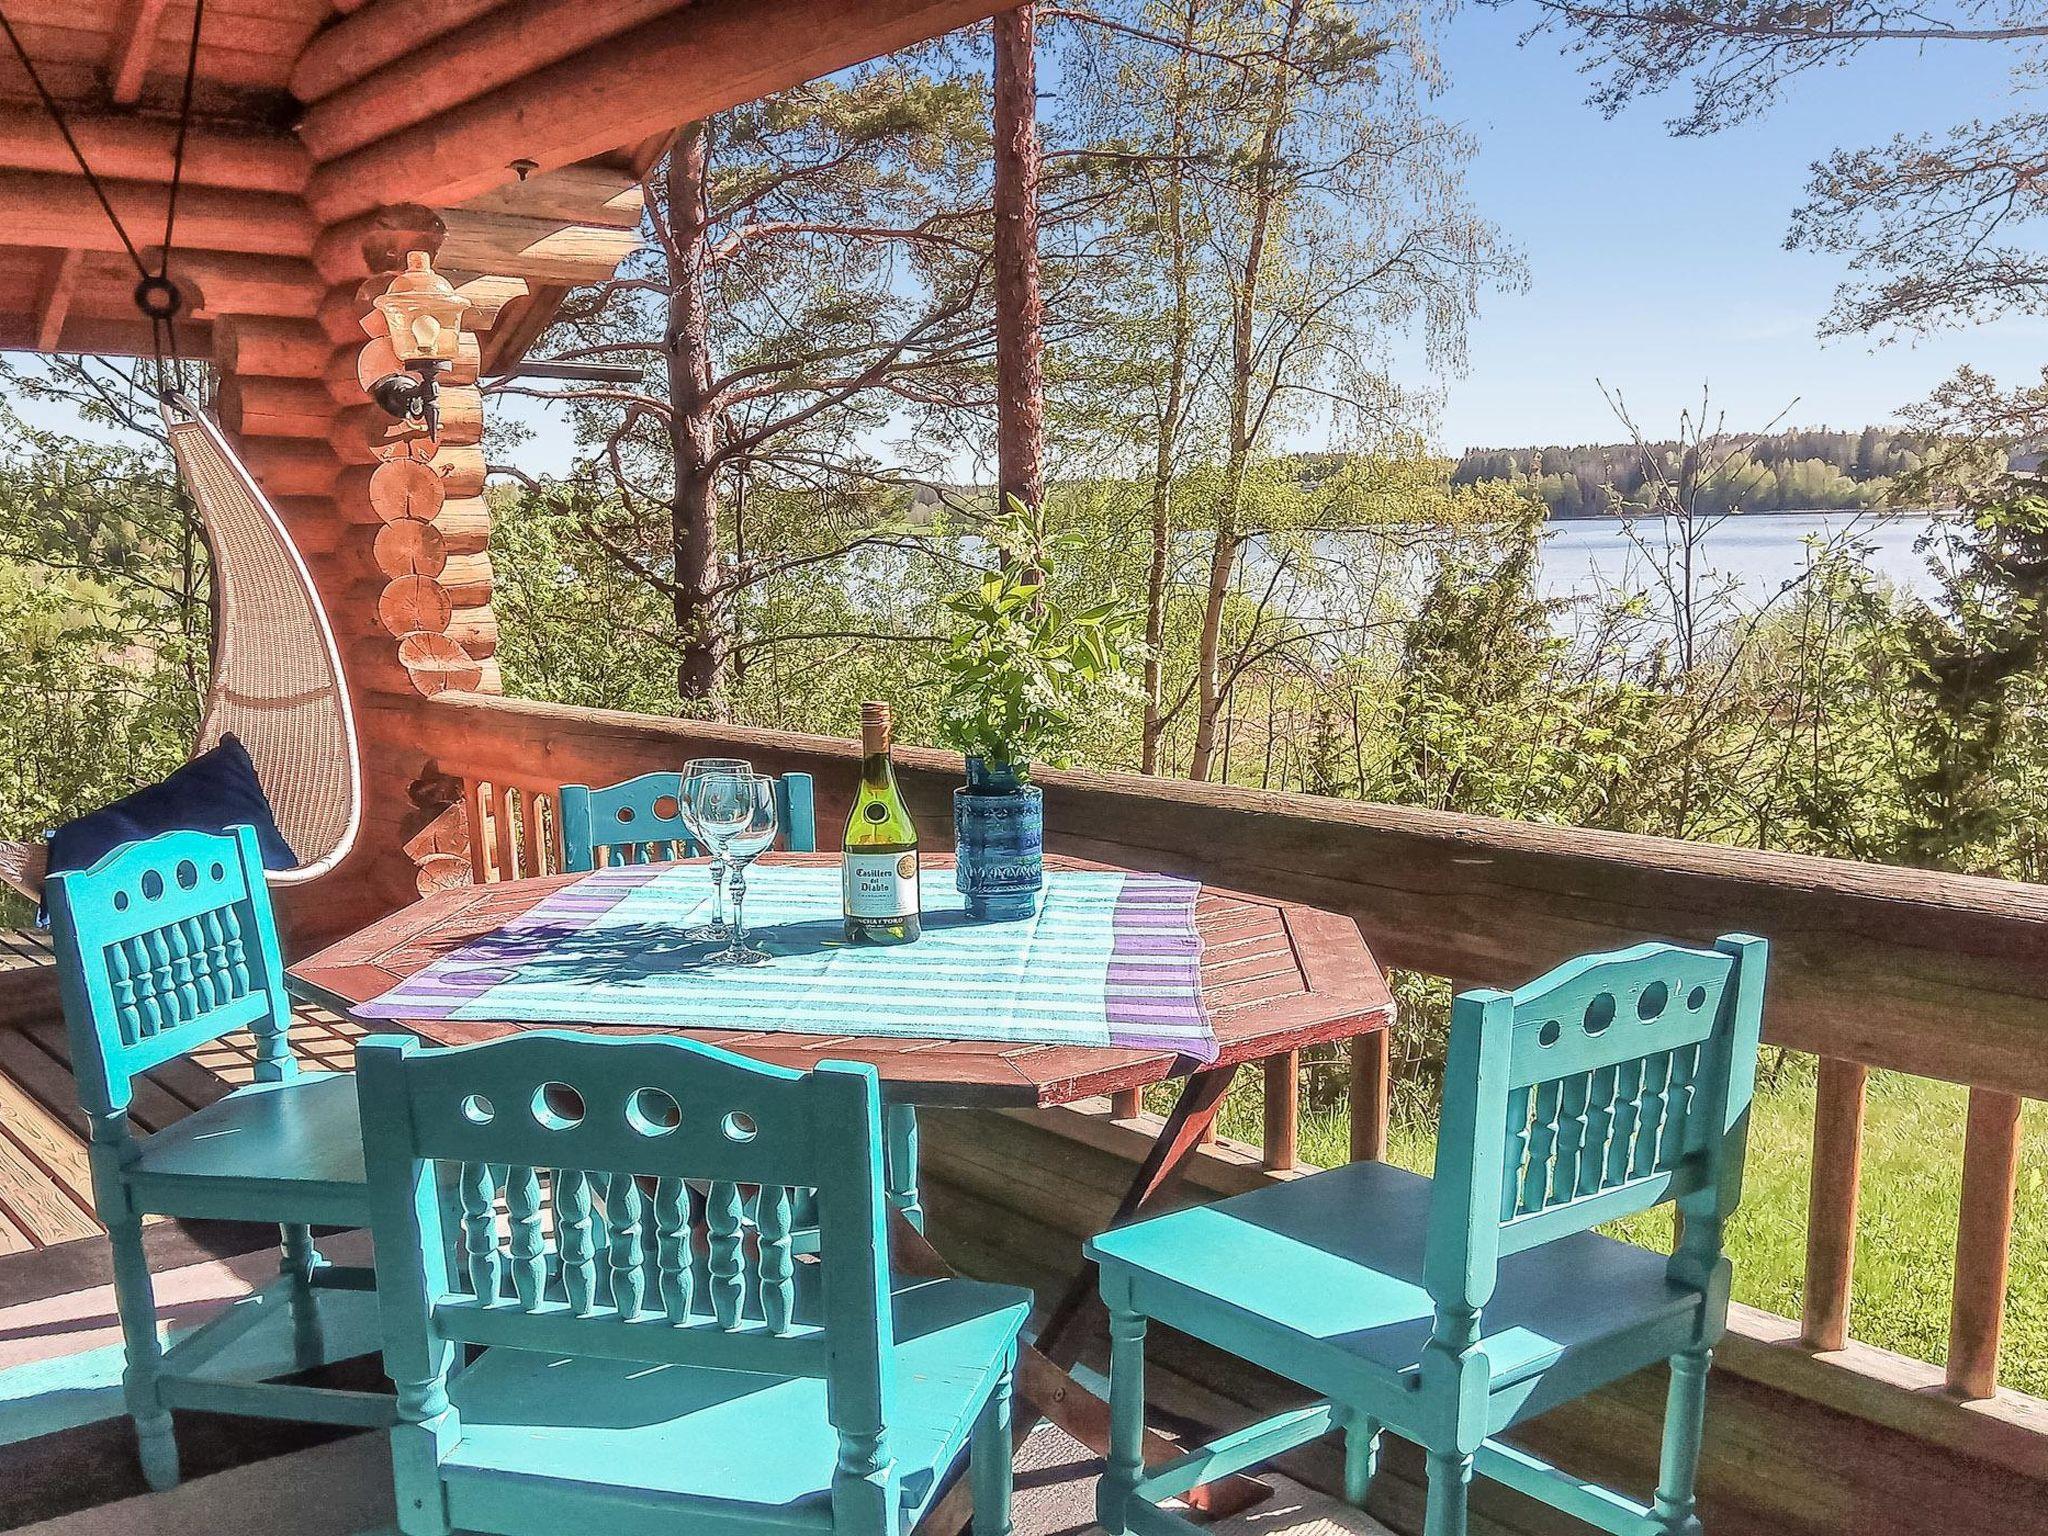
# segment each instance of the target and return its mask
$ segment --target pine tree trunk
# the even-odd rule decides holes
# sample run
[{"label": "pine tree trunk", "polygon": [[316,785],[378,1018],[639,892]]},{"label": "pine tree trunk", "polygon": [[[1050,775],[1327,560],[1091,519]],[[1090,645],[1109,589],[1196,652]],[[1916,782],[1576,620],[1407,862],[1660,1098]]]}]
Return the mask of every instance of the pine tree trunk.
[{"label": "pine tree trunk", "polygon": [[668,160],[668,203],[673,251],[666,337],[674,469],[671,516],[678,699],[685,703],[721,701],[728,653],[720,581],[717,413],[711,395],[711,355],[706,273],[709,217],[707,205],[708,137],[704,123],[696,123],[682,130]]},{"label": "pine tree trunk", "polygon": [[1000,492],[1036,509],[1043,500],[1043,315],[1038,266],[1038,181],[1040,160],[1035,115],[1035,11],[1029,4],[993,17],[994,221],[994,273],[998,479]]}]

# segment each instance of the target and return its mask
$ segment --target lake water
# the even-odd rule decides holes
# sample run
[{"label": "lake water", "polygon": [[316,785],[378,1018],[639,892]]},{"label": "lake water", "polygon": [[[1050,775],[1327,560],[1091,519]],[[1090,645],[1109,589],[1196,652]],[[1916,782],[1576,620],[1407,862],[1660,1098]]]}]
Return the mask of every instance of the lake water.
[{"label": "lake water", "polygon": [[[1763,601],[1804,571],[1812,555],[1807,540],[1817,537],[1831,545],[1848,540],[1863,550],[1866,564],[1901,590],[1929,594],[1935,585],[1915,544],[1937,519],[1923,513],[1814,512],[1729,516],[1705,534],[1701,546],[1708,587],[1732,581],[1748,604]],[[1544,549],[1541,583],[1545,596],[1566,597],[1641,590],[1653,583],[1655,567],[1650,556],[1669,552],[1669,526],[1656,519],[1599,518],[1554,521]]]}]

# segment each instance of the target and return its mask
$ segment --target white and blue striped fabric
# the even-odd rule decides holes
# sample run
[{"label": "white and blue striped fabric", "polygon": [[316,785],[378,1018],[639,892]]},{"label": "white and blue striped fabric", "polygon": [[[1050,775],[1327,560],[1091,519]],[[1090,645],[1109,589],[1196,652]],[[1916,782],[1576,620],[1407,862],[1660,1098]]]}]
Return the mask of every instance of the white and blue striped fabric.
[{"label": "white and blue striped fabric", "polygon": [[970,919],[950,880],[928,882],[923,892],[923,938],[895,947],[849,946],[842,939],[839,873],[831,868],[760,866],[748,872],[748,940],[775,957],[768,964],[734,969],[705,963],[712,947],[679,936],[710,918],[713,890],[701,864],[605,868],[561,889],[505,927],[439,959],[354,1012],[361,1018],[587,1024],[1005,1041],[1173,1050],[1200,1061],[1215,1060],[1217,1047],[1201,995],[1194,883],[1154,875],[1066,871],[1051,873],[1041,911],[1033,920],[985,924]]}]

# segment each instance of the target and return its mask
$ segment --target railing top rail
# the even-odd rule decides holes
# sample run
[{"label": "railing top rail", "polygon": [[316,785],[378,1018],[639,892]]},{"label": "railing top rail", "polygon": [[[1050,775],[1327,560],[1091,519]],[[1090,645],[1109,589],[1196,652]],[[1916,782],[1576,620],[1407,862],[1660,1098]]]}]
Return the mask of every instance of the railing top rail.
[{"label": "railing top rail", "polygon": [[[2048,1098],[2048,886],[1626,834],[1111,773],[1042,773],[1051,843],[1062,851],[1134,862],[1350,913],[1384,962],[1474,982],[1514,985],[1571,955],[1653,936],[1699,942],[1737,926],[1774,940],[1769,1038],[1789,1046],[1902,1071]],[[445,694],[420,706],[421,746],[448,773],[546,787],[669,766],[709,744],[736,745],[775,771],[804,767],[818,776],[821,827],[829,825],[857,766],[857,745],[829,738],[474,695]],[[946,797],[961,772],[955,754],[899,748],[899,779],[936,840],[951,827]]]}]

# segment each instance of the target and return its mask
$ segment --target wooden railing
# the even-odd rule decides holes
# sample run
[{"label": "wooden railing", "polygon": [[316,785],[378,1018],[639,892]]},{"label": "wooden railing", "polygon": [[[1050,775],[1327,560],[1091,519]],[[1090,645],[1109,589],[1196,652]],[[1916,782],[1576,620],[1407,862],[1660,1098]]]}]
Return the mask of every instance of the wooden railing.
[{"label": "wooden railing", "polygon": [[[1765,1038],[1820,1057],[1804,1306],[1797,1337],[1807,1353],[1841,1352],[1849,1340],[1864,1089],[1871,1068],[1964,1084],[1970,1089],[1945,1389],[1952,1402],[1993,1397],[2008,1280],[2022,1099],[2048,1097],[2048,887],[1117,774],[1043,773],[1050,846],[1349,913],[1382,963],[1476,984],[1515,985],[1573,954],[1657,936],[1702,942],[1729,930],[1757,931],[1774,943]],[[607,782],[730,748],[774,772],[802,768],[816,778],[821,837],[840,823],[857,770],[857,748],[847,741],[449,694],[422,707],[422,743],[442,771],[461,778],[479,837],[473,859],[480,878],[556,867],[549,801],[563,782]],[[1389,1084],[1385,1034],[1363,1042],[1351,1061],[1352,1156],[1383,1156]],[[898,752],[899,780],[926,837],[946,839],[959,758],[913,748]],[[2048,1415],[2032,1404],[2006,1421],[1977,1416],[1966,1426],[1973,1452],[2048,1476]],[[1297,1165],[1299,1061],[1290,1054],[1265,1063],[1264,1165],[1283,1170]],[[1925,1407],[1900,1404],[1899,1417],[1922,1425]],[[1124,1101],[1112,1113],[1132,1118],[1140,1106]]]}]

